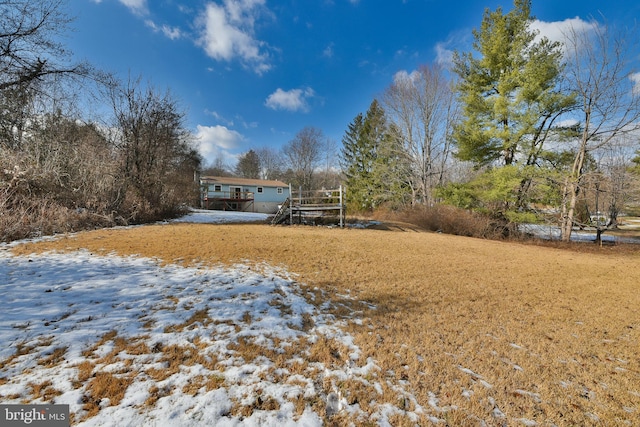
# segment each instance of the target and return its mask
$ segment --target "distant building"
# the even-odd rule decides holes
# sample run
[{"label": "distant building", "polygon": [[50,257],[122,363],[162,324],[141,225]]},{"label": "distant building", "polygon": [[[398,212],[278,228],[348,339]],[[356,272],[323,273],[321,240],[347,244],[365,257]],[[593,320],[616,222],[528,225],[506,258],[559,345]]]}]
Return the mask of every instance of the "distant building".
[{"label": "distant building", "polygon": [[282,181],[209,176],[201,176],[200,181],[200,198],[201,208],[206,209],[266,213],[271,214],[277,212],[279,207],[289,196],[289,186]]}]

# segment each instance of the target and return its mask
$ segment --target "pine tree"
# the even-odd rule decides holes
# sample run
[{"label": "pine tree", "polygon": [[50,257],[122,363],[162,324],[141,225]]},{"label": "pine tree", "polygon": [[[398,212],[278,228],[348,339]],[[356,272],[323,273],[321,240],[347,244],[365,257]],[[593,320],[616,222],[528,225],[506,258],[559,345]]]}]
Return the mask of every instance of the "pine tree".
[{"label": "pine tree", "polygon": [[254,150],[249,150],[249,151],[239,156],[237,164],[235,168],[235,174],[240,177],[245,178],[256,179],[260,178],[261,166],[260,162],[260,158]]},{"label": "pine tree", "polygon": [[[500,7],[495,11],[486,10],[479,30],[473,30],[475,55],[471,52],[454,54],[454,70],[460,79],[456,89],[462,106],[462,119],[454,127],[453,135],[459,159],[475,163],[476,167],[515,167],[510,176],[522,178],[518,185],[512,187],[512,193],[504,195],[503,204],[492,204],[491,214],[504,218],[515,218],[512,212],[524,212],[532,201],[536,180],[544,181],[547,171],[540,167],[546,155],[543,145],[550,135],[559,135],[558,118],[574,107],[574,95],[561,91],[560,84],[563,69],[561,45],[539,35],[529,27],[532,21],[530,0],[514,0],[514,9],[505,14]],[[502,174],[489,171],[486,179],[496,179]]]},{"label": "pine tree", "polygon": [[384,111],[375,98],[364,117],[360,112],[350,124],[342,140],[343,146],[341,153],[341,167],[346,178],[347,192],[347,202],[349,209],[357,211],[370,211],[384,203],[396,203],[402,200],[406,191],[401,183],[403,170],[400,166],[401,151],[399,147],[399,139],[391,126],[387,122]]},{"label": "pine tree", "polygon": [[347,200],[348,209],[357,211],[370,209],[369,195],[366,189],[369,181],[372,167],[372,159],[374,155],[374,148],[368,145],[369,140],[364,137],[364,119],[362,113],[359,113],[349,125],[346,132],[342,139],[343,146],[341,150],[340,161],[341,166],[346,179],[345,183],[347,187]]},{"label": "pine tree", "polygon": [[474,30],[474,48],[479,54],[478,58],[470,52],[454,54],[454,69],[460,79],[457,89],[463,106],[462,121],[454,128],[454,138],[457,144],[459,158],[481,165],[488,165],[499,161],[504,165],[519,163],[529,165],[535,164],[542,152],[542,146],[553,127],[555,119],[573,105],[573,98],[559,91],[557,85],[562,72],[560,44],[544,38],[537,39],[537,33],[531,29],[530,0],[515,0],[513,10],[505,15],[500,7],[494,12],[486,10],[479,30]]}]

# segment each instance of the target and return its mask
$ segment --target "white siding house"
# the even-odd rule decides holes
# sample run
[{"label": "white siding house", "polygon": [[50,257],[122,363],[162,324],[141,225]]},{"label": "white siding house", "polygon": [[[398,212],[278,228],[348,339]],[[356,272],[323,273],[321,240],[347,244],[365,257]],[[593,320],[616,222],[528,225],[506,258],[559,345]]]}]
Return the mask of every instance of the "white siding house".
[{"label": "white siding house", "polygon": [[201,207],[205,209],[226,210],[267,213],[275,213],[280,205],[289,197],[289,186],[283,182],[271,180],[262,180],[226,177],[204,176],[200,178],[201,200]]}]

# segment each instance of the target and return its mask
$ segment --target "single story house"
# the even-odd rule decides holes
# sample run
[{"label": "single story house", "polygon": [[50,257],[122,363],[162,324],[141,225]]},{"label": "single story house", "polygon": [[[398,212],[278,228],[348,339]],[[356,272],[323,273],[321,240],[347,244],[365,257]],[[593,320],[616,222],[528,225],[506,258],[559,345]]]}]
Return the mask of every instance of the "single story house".
[{"label": "single story house", "polygon": [[206,209],[238,211],[266,213],[271,214],[277,212],[278,208],[289,196],[289,186],[283,182],[274,180],[265,180],[211,176],[201,176],[200,180],[201,208]]}]

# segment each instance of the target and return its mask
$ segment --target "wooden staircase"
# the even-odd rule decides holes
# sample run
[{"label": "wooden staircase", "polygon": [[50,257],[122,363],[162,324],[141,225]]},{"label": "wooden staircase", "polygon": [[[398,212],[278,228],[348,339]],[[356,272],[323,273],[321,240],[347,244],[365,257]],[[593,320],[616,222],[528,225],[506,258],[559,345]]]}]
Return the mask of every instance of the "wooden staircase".
[{"label": "wooden staircase", "polygon": [[291,203],[290,198],[287,198],[284,202],[280,207],[279,209],[272,220],[271,223],[273,225],[279,224],[284,222],[289,218],[290,212],[290,207]]}]

